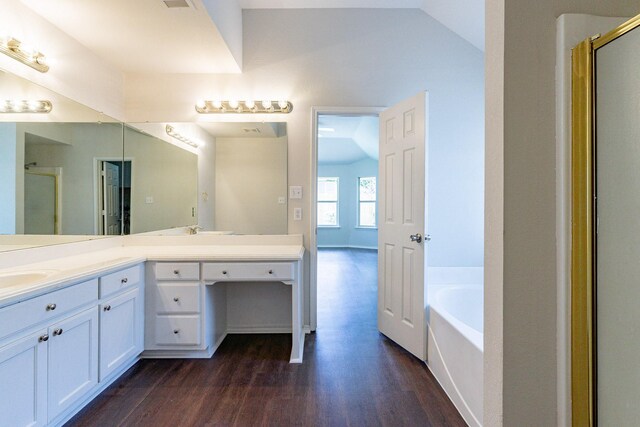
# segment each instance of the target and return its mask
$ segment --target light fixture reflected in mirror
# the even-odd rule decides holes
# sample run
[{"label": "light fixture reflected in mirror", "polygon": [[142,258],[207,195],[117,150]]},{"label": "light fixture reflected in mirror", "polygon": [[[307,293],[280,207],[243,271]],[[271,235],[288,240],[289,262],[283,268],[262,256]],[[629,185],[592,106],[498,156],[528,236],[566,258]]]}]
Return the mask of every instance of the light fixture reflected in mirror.
[{"label": "light fixture reflected in mirror", "polygon": [[235,101],[237,100],[225,101],[214,100],[212,101],[198,101],[195,106],[196,112],[203,114],[238,113],[247,113],[251,114],[256,113],[276,113],[285,114],[289,113],[293,110],[293,106],[291,102],[284,100],[275,102],[267,100],[259,101],[250,100],[244,101]]},{"label": "light fixture reflected in mirror", "polygon": [[50,113],[52,109],[52,103],[47,100],[6,100],[4,101],[0,101],[0,113]]},{"label": "light fixture reflected in mirror", "polygon": [[167,134],[172,137],[195,148],[199,148],[200,144],[186,137],[185,137],[176,131],[174,127],[170,125],[166,125],[165,129]]},{"label": "light fixture reflected in mirror", "polygon": [[5,54],[40,72],[44,73],[49,70],[44,54],[12,37],[2,37],[0,40],[0,52]]}]

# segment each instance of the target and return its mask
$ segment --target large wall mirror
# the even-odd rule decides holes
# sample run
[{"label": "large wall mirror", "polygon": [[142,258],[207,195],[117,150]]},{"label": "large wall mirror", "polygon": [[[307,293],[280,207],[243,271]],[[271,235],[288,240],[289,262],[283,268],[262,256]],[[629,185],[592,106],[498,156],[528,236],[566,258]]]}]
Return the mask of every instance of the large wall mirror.
[{"label": "large wall mirror", "polygon": [[287,134],[286,123],[270,122],[198,122],[194,123],[129,123],[125,128],[124,156],[126,176],[130,176],[133,184],[130,189],[125,187],[124,208],[124,233],[172,234],[171,227],[198,223],[205,233],[262,234],[287,234]]},{"label": "large wall mirror", "polygon": [[[184,232],[183,227],[199,224],[204,232],[247,234],[287,234],[287,123],[222,122],[174,123],[123,123],[16,76],[0,71],[0,166],[0,251],[71,242],[113,235],[142,233],[167,234]],[[22,100],[33,101],[46,100],[52,102],[50,113],[25,113],[16,111],[32,108]]]},{"label": "large wall mirror", "polygon": [[[111,118],[12,74],[0,71],[0,183],[0,250],[5,250],[90,239],[106,233],[99,232],[98,212],[106,199],[100,186],[99,158],[122,160],[122,124]],[[47,113],[30,113],[31,109],[40,107],[39,100],[51,102],[51,111]],[[118,197],[110,197],[117,205]]]}]

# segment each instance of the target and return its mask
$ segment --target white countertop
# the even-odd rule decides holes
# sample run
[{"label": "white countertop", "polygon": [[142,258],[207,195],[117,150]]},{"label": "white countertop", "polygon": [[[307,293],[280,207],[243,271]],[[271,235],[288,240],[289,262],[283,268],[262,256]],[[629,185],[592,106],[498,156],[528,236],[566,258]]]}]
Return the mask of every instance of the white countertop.
[{"label": "white countertop", "polygon": [[[300,261],[304,254],[304,247],[300,244],[257,244],[229,245],[225,244],[211,245],[153,245],[121,246],[88,252],[80,255],[66,256],[50,259],[46,261],[24,264],[14,268],[0,269],[0,307],[8,305],[71,285],[83,280],[87,280],[146,261],[237,261],[241,262],[264,261]],[[31,281],[15,286],[2,288],[2,275],[21,273],[38,272],[48,275],[40,279]]]}]

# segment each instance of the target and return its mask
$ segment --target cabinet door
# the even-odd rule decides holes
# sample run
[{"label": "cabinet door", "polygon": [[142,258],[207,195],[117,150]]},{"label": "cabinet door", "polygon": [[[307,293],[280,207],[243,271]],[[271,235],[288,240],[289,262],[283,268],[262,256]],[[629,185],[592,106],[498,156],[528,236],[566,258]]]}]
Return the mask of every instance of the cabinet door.
[{"label": "cabinet door", "polygon": [[144,325],[143,314],[144,310],[141,291],[138,287],[132,290],[111,299],[100,305],[100,381],[102,381],[129,359],[141,353],[143,349],[143,341]]},{"label": "cabinet door", "polygon": [[36,334],[25,337],[0,348],[0,426],[40,426],[46,424],[47,402],[46,398],[47,388],[47,355],[48,347],[46,342],[47,338],[47,331],[43,330]]},{"label": "cabinet door", "polygon": [[66,409],[75,403],[96,385],[98,381],[98,315],[97,306],[81,313],[58,322],[49,328],[48,403],[48,418],[50,422]]}]

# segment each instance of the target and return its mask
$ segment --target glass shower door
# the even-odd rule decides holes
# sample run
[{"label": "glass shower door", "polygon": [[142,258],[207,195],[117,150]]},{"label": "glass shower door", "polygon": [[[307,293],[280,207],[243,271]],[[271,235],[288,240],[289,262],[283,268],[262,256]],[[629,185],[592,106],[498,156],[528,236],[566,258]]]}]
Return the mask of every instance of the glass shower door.
[{"label": "glass shower door", "polygon": [[640,28],[636,28],[597,49],[595,55],[595,187],[596,191],[595,242],[595,368],[596,414],[597,424],[603,426],[621,426],[640,425],[640,310],[638,306],[640,299]]}]

